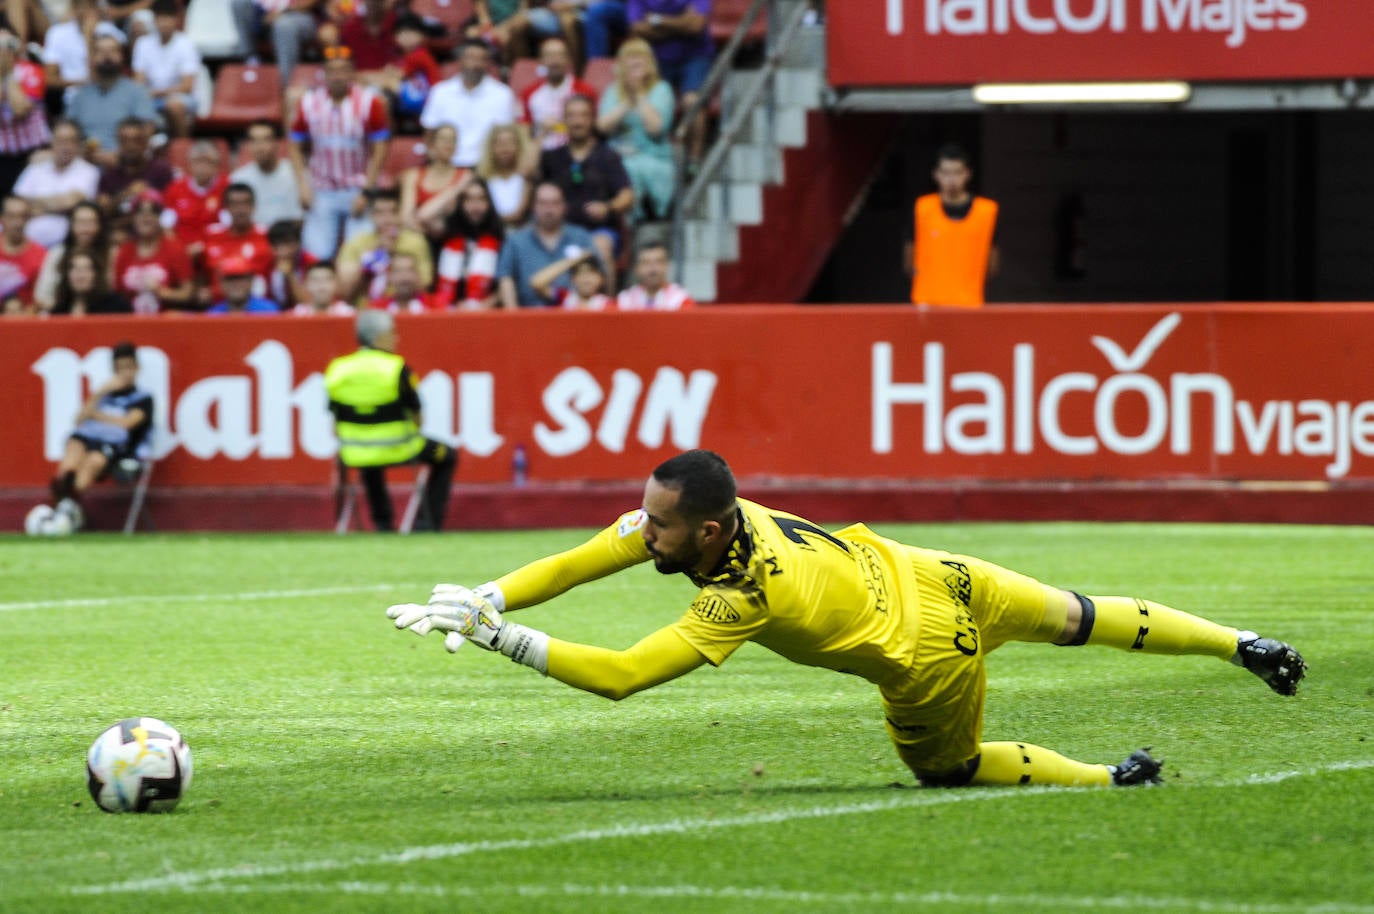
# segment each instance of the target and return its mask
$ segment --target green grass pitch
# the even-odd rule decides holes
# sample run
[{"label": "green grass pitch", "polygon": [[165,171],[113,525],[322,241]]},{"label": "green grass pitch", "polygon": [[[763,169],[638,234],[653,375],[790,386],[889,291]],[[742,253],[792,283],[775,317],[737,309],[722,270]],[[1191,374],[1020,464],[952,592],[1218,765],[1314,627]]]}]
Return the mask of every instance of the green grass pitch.
[{"label": "green grass pitch", "polygon": [[[472,647],[450,657],[438,640],[395,631],[382,614],[389,603],[424,599],[436,581],[475,583],[582,540],[586,530],[420,537],[90,535],[52,543],[0,538],[0,911],[265,911],[776,912],[1374,912],[1374,529],[1288,526],[984,524],[877,527],[900,540],[973,553],[1067,588],[1144,596],[1294,642],[1312,666],[1297,699],[1281,699],[1248,673],[1214,660],[1012,644],[991,656],[986,738],[1028,740],[1088,761],[1115,762],[1144,744],[1166,759],[1167,787],[1147,790],[918,790],[886,741],[874,688],[856,678],[796,666],[749,644],[729,661],[617,704],[576,691]],[[169,816],[103,815],[84,792],[84,750],[104,726],[128,715],[159,716],[183,730],[195,754],[195,783]],[[518,617],[557,636],[620,648],[679,616],[693,592],[688,581],[640,567],[581,588]]]}]

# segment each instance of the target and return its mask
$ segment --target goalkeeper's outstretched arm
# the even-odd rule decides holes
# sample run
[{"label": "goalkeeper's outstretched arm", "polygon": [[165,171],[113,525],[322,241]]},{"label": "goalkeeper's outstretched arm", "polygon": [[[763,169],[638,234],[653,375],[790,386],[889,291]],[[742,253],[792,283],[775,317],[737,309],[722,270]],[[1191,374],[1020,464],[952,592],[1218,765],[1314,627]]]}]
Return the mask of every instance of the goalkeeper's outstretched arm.
[{"label": "goalkeeper's outstretched arm", "polygon": [[509,573],[478,589],[502,611],[524,608],[547,601],[578,585],[592,581],[648,560],[650,556],[641,536],[636,532],[625,535],[613,525],[573,549],[537,560]]},{"label": "goalkeeper's outstretched arm", "polygon": [[549,638],[546,674],[571,686],[617,701],[643,690],[653,687],[688,673],[705,663],[707,659],[670,626],[652,633],[630,648],[619,651]]}]

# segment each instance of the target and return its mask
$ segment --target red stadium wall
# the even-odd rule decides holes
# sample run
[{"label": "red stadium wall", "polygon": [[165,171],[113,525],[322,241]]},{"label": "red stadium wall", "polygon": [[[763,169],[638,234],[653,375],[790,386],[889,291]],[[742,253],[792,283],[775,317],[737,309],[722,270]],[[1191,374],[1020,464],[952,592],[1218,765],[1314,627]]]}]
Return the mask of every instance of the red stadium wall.
[{"label": "red stadium wall", "polygon": [[[655,462],[682,448],[705,446],[724,452],[750,491],[822,519],[935,519],[961,517],[1088,517],[1366,521],[1374,519],[1374,399],[1367,368],[1374,360],[1374,305],[1010,306],[969,312],[890,307],[710,307],[689,314],[539,313],[413,316],[400,318],[401,348],[420,376],[427,430],[462,447],[454,518],[460,527],[595,523],[636,502],[639,483]],[[352,348],[349,321],[243,317],[218,319],[103,319],[6,321],[0,402],[10,441],[0,475],[0,523],[13,529],[40,493],[83,396],[108,373],[108,345],[126,337],[140,344],[143,377],[159,404],[153,516],[162,528],[327,528],[330,518],[329,484],[334,443],[319,373],[330,358]],[[508,482],[515,445],[529,452],[531,483],[517,490]],[[123,496],[105,488],[92,511],[102,524]]]}]

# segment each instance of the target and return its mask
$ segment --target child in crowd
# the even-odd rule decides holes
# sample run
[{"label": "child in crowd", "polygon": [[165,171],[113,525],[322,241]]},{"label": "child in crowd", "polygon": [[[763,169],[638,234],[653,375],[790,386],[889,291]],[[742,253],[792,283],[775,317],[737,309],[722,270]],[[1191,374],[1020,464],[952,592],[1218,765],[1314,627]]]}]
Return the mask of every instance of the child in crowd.
[{"label": "child in crowd", "polygon": [[297,316],[352,316],[355,312],[355,308],[340,298],[338,276],[332,261],[319,261],[312,264],[306,269],[304,283],[306,299],[295,304],[290,313]]}]

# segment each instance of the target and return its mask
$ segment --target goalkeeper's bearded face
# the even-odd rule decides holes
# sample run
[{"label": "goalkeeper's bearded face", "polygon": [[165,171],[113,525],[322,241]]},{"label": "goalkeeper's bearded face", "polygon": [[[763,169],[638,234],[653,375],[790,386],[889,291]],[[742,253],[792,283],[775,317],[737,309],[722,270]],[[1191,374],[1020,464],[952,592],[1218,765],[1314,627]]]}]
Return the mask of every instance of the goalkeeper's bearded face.
[{"label": "goalkeeper's bearded face", "polygon": [[667,488],[651,478],[646,487],[644,501],[646,519],[642,532],[648,550],[653,557],[656,570],[663,574],[676,574],[695,569],[703,560],[706,533],[700,524],[694,524],[678,512],[677,503],[680,492]]}]

